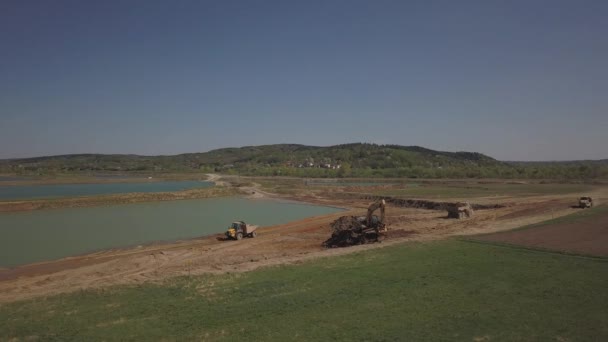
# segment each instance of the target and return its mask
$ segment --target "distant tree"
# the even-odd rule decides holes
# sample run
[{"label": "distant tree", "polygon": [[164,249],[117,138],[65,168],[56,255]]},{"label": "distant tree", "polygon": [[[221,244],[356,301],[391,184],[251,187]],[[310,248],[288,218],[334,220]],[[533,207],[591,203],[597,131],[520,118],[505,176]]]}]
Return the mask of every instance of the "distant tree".
[{"label": "distant tree", "polygon": [[338,177],[350,177],[351,175],[352,169],[350,163],[346,162],[345,162],[341,164],[340,168],[337,173],[338,175]]}]

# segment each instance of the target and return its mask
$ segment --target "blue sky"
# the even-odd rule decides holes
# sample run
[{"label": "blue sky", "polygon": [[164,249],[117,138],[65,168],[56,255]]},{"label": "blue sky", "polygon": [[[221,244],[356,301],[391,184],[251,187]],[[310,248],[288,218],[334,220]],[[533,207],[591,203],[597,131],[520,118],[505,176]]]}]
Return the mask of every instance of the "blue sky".
[{"label": "blue sky", "polygon": [[76,153],[172,154],[205,151],[221,147],[280,143],[329,145],[352,142],[370,142],[420,146],[449,151],[477,151],[502,160],[608,159],[608,1],[269,1],[23,1],[0,1],[0,158]]}]

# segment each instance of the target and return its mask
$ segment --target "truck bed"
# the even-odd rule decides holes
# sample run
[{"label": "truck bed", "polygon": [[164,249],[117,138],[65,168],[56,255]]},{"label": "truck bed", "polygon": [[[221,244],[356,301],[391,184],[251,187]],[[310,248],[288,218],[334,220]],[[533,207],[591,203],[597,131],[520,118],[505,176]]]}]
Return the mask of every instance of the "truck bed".
[{"label": "truck bed", "polygon": [[249,234],[256,230],[259,226],[257,225],[252,225],[246,224],[244,233],[247,234]]}]

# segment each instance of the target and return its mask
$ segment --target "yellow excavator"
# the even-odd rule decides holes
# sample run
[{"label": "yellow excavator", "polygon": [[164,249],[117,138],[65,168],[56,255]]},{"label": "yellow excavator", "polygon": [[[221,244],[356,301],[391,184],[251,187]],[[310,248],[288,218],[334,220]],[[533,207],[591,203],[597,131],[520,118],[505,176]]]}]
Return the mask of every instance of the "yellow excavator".
[{"label": "yellow excavator", "polygon": [[[358,217],[357,220],[362,226],[363,231],[367,233],[373,229],[374,232],[377,233],[382,230],[386,231],[386,223],[384,223],[385,214],[386,208],[386,202],[383,200],[378,200],[368,206],[367,211],[367,215],[364,217]],[[374,212],[380,208],[380,217],[374,215]]]},{"label": "yellow excavator", "polygon": [[[365,219],[365,223],[364,223],[367,228],[373,228],[377,232],[381,230],[386,230],[385,217],[385,208],[386,204],[384,199],[372,203],[368,208],[367,213]],[[381,213],[379,217],[372,214],[379,208]]]},{"label": "yellow excavator", "polygon": [[[386,204],[384,200],[379,200],[370,205],[365,216],[343,216],[331,223],[332,233],[331,237],[322,244],[327,248],[336,247],[343,247],[355,245],[364,244],[371,242],[379,242],[383,234],[380,234],[380,231],[386,231],[387,227],[385,220],[385,208]],[[380,208],[380,217],[372,214]]]}]

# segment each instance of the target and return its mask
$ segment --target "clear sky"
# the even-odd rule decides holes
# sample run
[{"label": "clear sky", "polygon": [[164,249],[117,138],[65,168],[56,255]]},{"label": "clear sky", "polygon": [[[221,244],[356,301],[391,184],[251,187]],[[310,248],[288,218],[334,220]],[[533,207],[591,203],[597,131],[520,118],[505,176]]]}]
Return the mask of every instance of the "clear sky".
[{"label": "clear sky", "polygon": [[551,160],[608,158],[608,1],[491,1],[276,0],[156,1],[0,0],[0,158],[79,153],[171,154],[206,151],[221,147],[283,143],[329,145],[352,142],[369,142],[419,146],[450,151],[477,151],[502,160]]}]

